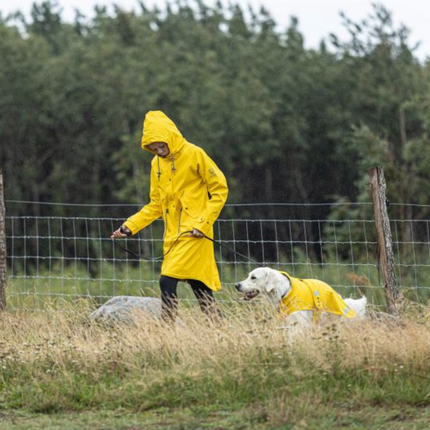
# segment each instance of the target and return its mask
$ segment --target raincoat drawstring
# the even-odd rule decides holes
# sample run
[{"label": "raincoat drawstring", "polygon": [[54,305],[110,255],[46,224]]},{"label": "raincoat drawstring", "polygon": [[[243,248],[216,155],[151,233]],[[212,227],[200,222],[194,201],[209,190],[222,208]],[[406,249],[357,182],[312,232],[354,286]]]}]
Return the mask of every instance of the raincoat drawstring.
[{"label": "raincoat drawstring", "polygon": [[[160,167],[160,163],[159,156],[157,156],[157,177],[159,181],[160,179],[161,174]],[[176,171],[175,165],[175,161],[173,153],[172,155],[172,171],[174,175]]]}]

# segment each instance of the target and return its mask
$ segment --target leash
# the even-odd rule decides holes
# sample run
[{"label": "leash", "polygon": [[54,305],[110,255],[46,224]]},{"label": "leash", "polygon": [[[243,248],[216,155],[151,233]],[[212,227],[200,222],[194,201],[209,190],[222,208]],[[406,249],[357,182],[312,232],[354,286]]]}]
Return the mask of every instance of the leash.
[{"label": "leash", "polygon": [[[169,248],[166,253],[160,256],[156,257],[146,257],[140,254],[134,252],[124,247],[117,242],[116,242],[121,249],[139,259],[147,261],[159,261],[166,257],[169,253],[173,247],[179,240],[182,236],[188,233],[192,233],[191,229],[190,231],[185,231],[180,234]],[[232,249],[221,243],[205,235],[204,234],[204,238],[212,242],[220,247],[224,248],[230,252],[242,257],[251,262],[258,265],[259,263],[253,259],[237,251]]]},{"label": "leash", "polygon": [[124,247],[117,242],[116,243],[121,249],[139,259],[141,259],[147,261],[158,261],[162,260],[165,256],[167,256],[173,247],[184,234],[191,233],[191,231],[185,231],[178,236],[174,242],[170,247],[167,252],[160,256],[156,257],[146,257],[140,254],[134,252]]},{"label": "leash", "polygon": [[[169,253],[173,247],[179,240],[182,236],[188,233],[188,234],[193,232],[190,229],[189,231],[185,231],[178,236],[173,243],[169,248],[166,253],[160,256],[151,258],[152,257],[146,257],[140,254],[134,252],[124,247],[117,242],[116,243],[121,249],[139,259],[147,261],[159,261],[166,257]],[[204,234],[204,238],[223,248],[224,248],[230,252],[240,256],[253,263],[257,265],[260,264],[251,258],[237,251],[232,249],[221,243],[205,235]],[[227,295],[231,300],[242,304],[242,301],[233,296],[224,290],[223,293]]]},{"label": "leash", "polygon": [[204,237],[212,242],[217,245],[224,248],[230,252],[242,257],[243,258],[244,258],[250,262],[251,262],[258,265],[259,263],[255,260],[239,252],[228,247],[220,242],[217,241],[204,235]]}]

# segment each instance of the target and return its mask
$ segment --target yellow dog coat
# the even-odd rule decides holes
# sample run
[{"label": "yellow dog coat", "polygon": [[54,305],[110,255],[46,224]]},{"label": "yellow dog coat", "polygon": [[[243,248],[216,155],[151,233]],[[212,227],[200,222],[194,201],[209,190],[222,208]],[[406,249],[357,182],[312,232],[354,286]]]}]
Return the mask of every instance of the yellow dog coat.
[{"label": "yellow dog coat", "polygon": [[279,272],[290,280],[291,285],[291,289],[287,295],[282,300],[280,304],[279,310],[281,314],[291,315],[292,313],[303,310],[310,310],[314,311],[313,321],[317,323],[322,312],[332,313],[347,318],[354,318],[356,315],[355,311],[350,307],[347,304],[337,292],[327,284],[321,281],[314,279],[301,279],[292,277],[285,272]]}]

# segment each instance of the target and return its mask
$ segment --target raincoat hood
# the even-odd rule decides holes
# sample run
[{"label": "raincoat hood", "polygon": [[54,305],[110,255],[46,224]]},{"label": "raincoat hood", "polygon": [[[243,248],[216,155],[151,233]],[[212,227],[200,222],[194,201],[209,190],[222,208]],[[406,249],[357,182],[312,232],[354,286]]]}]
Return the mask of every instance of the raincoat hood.
[{"label": "raincoat hood", "polygon": [[171,157],[180,151],[186,141],[172,120],[165,115],[162,111],[149,111],[145,116],[143,124],[143,133],[141,143],[142,148],[154,154],[156,154],[148,148],[148,145],[157,142],[166,142],[169,148],[170,153],[167,157]]}]

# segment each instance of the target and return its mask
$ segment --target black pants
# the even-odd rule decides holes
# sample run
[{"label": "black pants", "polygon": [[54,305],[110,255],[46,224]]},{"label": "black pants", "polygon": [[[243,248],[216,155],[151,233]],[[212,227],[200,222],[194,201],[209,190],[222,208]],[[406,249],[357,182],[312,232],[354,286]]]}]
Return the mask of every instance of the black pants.
[{"label": "black pants", "polygon": [[[162,318],[167,321],[173,321],[176,317],[178,305],[177,289],[177,285],[180,280],[172,277],[162,275],[160,278],[160,283],[162,306]],[[199,304],[202,311],[210,318],[215,321],[220,319],[221,315],[213,295],[213,291],[202,282],[197,280],[187,280],[186,282],[190,285]]]}]

